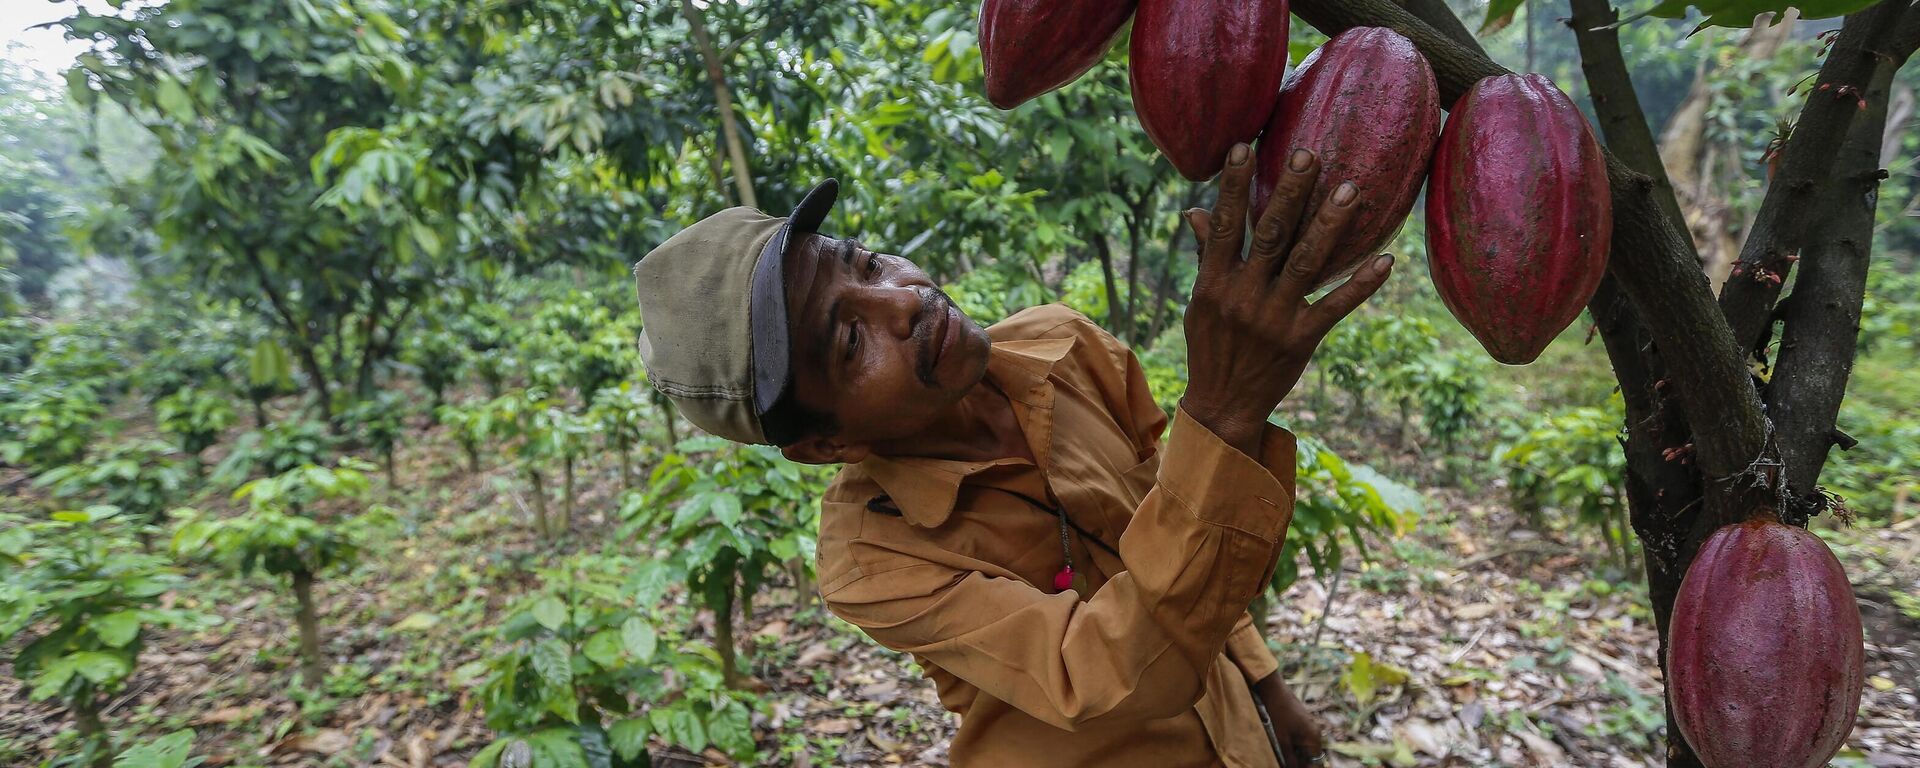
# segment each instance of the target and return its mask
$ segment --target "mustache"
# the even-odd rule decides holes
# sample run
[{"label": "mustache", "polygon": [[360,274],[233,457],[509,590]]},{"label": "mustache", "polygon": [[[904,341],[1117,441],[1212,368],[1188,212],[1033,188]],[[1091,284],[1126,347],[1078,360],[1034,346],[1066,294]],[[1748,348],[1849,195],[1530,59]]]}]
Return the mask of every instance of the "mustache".
[{"label": "mustache", "polygon": [[[929,287],[920,290],[921,309],[915,322],[913,337],[917,347],[916,376],[922,384],[931,389],[938,388],[939,384],[934,375],[933,325],[953,304],[952,298],[937,288]],[[956,329],[948,329],[951,334]]]}]

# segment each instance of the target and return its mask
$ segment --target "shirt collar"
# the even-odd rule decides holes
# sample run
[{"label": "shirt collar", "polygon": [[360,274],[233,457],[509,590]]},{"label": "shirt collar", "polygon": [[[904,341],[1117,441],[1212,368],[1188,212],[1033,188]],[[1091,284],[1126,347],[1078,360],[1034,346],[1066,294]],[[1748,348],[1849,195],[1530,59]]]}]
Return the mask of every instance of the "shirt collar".
[{"label": "shirt collar", "polygon": [[[875,455],[855,465],[874,480],[908,522],[921,527],[937,527],[945,523],[955,508],[960,487],[971,477],[995,467],[1027,463],[1022,459],[1006,458],[983,461],[962,461],[922,457],[888,457]],[[1020,426],[1044,471],[1050,451],[1054,389],[1050,376],[1056,365],[1068,354],[1075,342],[1072,338],[1000,341],[991,344],[986,378],[1005,392],[1014,403]]]}]

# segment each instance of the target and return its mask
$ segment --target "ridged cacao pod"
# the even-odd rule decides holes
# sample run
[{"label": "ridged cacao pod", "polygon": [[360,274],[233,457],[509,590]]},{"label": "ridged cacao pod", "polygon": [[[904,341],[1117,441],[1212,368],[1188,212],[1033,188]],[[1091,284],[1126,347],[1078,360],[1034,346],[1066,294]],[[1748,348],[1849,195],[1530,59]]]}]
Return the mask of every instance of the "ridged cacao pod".
[{"label": "ridged cacao pod", "polygon": [[1134,0],[985,0],[981,8],[978,35],[985,74],[986,93],[990,102],[1002,109],[1011,109],[1031,99],[1073,81],[1103,58],[1134,11]]},{"label": "ridged cacao pod", "polygon": [[1611,198],[1603,156],[1588,124],[1571,100],[1543,75],[1495,76],[1478,81],[1455,105],[1433,156],[1426,206],[1430,272],[1442,301],[1497,361],[1517,365],[1530,362],[1581,313],[1604,275],[1612,230]]},{"label": "ridged cacao pod", "polygon": [[1434,72],[1411,41],[1390,29],[1360,26],[1341,33],[1311,54],[1287,77],[1278,103],[1260,141],[1255,191],[1255,212],[1264,211],[1273,186],[1285,170],[1292,152],[1303,147],[1314,152],[1321,162],[1320,179],[1305,210],[1310,218],[1341,181],[1351,181],[1359,188],[1359,210],[1339,244],[1334,248],[1315,286],[1323,286],[1349,275],[1390,240],[1409,214],[1427,174],[1428,163],[1441,128],[1441,114]]},{"label": "ridged cacao pod", "polygon": [[1141,0],[1131,35],[1130,81],[1135,110],[1147,134],[1180,173],[1192,180],[1206,180],[1219,172],[1233,144],[1253,141],[1266,123],[1278,99],[1287,64],[1289,17],[1287,0]]},{"label": "ridged cacao pod", "polygon": [[1818,768],[1837,752],[1852,727],[1860,702],[1864,677],[1861,615],[1842,565],[1818,536],[1799,528],[1764,519],[1720,528],[1704,543],[1683,580],[1672,610],[1667,671],[1675,718],[1687,741],[1708,768]]}]

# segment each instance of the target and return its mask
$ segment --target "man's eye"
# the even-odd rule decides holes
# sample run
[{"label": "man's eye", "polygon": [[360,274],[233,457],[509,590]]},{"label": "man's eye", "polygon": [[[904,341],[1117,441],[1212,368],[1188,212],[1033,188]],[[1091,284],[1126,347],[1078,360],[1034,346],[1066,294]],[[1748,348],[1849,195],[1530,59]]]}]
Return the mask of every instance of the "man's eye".
[{"label": "man's eye", "polygon": [[866,267],[866,277],[871,278],[875,276],[880,272],[881,266],[879,256],[869,256]]},{"label": "man's eye", "polygon": [[859,339],[858,327],[850,324],[848,334],[847,351],[846,355],[850,360],[857,348]]}]

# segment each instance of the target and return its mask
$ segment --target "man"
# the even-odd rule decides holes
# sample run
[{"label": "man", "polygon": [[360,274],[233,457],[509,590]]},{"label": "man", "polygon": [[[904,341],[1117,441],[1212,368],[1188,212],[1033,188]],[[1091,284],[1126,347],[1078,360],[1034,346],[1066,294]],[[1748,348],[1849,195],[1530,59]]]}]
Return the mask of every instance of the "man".
[{"label": "man", "polygon": [[713,215],[669,239],[635,266],[644,325],[640,348],[652,382],[697,426],[738,442],[778,445],[795,462],[844,465],[824,498],[817,567],[827,607],[889,648],[913,654],[936,684],[943,705],[962,718],[950,752],[955,766],[1211,766],[1304,768],[1325,759],[1319,728],[1276,673],[1278,666],[1245,609],[1270,577],[1292,511],[1293,437],[1266,422],[1328,330],[1385,282],[1392,259],[1383,255],[1315,304],[1307,301],[1312,279],[1356,211],[1354,186],[1342,183],[1309,223],[1301,221],[1319,171],[1311,152],[1296,152],[1242,258],[1251,152],[1242,144],[1231,152],[1215,210],[1186,214],[1201,246],[1199,273],[1185,317],[1190,381],[1164,448],[1159,443],[1168,426],[1131,351],[1078,313],[1056,305],[1025,310],[983,331],[911,262],[816,233],[838,190],[831,180],[812,191],[786,220],[739,207]]}]

